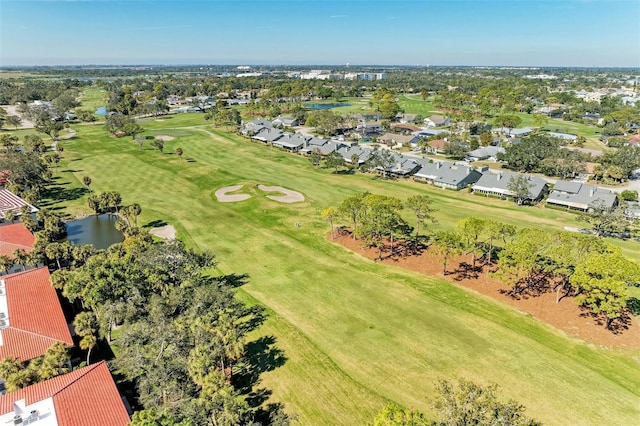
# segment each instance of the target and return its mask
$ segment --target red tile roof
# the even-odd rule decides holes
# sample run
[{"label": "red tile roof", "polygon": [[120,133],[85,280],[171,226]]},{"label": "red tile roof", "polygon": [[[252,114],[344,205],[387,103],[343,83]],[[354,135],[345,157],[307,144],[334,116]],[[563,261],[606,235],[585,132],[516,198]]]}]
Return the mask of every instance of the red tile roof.
[{"label": "red tile roof", "polygon": [[8,169],[6,169],[0,171],[0,185],[4,185],[8,182],[10,177],[12,173],[12,171]]},{"label": "red tile roof", "polygon": [[636,134],[634,135],[633,135],[629,138],[628,143],[633,144],[640,144],[640,134]]},{"label": "red tile roof", "polygon": [[16,357],[23,361],[29,360],[43,355],[50,346],[56,342],[61,341],[72,347],[73,342],[55,290],[51,285],[49,271],[44,267],[3,276],[7,301],[9,328],[0,329],[2,340],[0,347],[0,359],[11,356]]},{"label": "red tile roof", "polygon": [[19,390],[0,396],[0,415],[13,412],[14,402],[24,399],[27,406],[51,397],[54,404],[58,426],[124,426],[131,422],[105,361],[103,361]]},{"label": "red tile roof", "polygon": [[0,255],[6,255],[13,259],[13,252],[17,249],[22,249],[28,252],[32,251],[35,240],[34,235],[25,227],[23,223],[17,223],[0,226]]},{"label": "red tile roof", "polygon": [[443,139],[435,139],[437,140],[432,140],[427,142],[428,145],[433,148],[438,150],[439,151],[444,151],[446,146],[446,141]]},{"label": "red tile roof", "polygon": [[0,189],[0,217],[4,218],[5,212],[10,210],[17,214],[20,213],[21,208],[26,205],[30,207],[32,213],[38,210],[21,198],[9,191],[5,189]]}]

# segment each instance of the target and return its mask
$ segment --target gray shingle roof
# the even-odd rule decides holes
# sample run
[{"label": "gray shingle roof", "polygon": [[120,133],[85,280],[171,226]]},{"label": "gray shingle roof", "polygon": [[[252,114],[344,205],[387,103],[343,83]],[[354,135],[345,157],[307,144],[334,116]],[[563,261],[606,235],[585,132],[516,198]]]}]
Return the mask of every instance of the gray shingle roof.
[{"label": "gray shingle roof", "polygon": [[520,176],[526,176],[530,185],[529,198],[534,200],[539,198],[544,190],[547,183],[542,179],[536,176],[524,175],[517,173],[502,171],[495,173],[488,171],[484,173],[473,187],[474,190],[483,191],[512,196],[512,192],[508,190],[509,181],[513,178]]},{"label": "gray shingle roof", "polygon": [[476,181],[480,178],[481,174],[469,166],[461,166],[450,162],[442,161],[426,162],[420,160],[421,167],[415,174],[416,177],[432,180],[436,183],[440,183],[446,185],[458,186],[463,181],[468,178],[471,182]]},{"label": "gray shingle roof", "polygon": [[558,181],[547,200],[547,203],[575,208],[578,209],[587,210],[597,204],[599,204],[606,208],[613,208],[617,201],[617,197],[615,193],[607,189],[577,182],[566,182]]},{"label": "gray shingle roof", "polygon": [[501,147],[491,146],[479,148],[468,153],[467,156],[473,158],[481,159],[485,159],[491,157],[496,157],[498,153],[504,153],[505,149]]}]

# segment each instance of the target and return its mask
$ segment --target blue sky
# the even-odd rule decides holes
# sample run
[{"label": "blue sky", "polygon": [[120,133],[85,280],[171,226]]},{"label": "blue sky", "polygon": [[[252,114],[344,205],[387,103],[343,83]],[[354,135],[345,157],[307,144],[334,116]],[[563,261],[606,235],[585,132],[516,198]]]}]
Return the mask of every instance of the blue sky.
[{"label": "blue sky", "polygon": [[238,0],[232,1],[202,0],[198,1],[152,0],[0,0],[0,65],[115,64],[329,64],[484,65],[567,66],[615,66],[640,67],[640,0],[634,0],[482,0],[468,1],[458,0],[386,1],[380,0],[306,1]]}]

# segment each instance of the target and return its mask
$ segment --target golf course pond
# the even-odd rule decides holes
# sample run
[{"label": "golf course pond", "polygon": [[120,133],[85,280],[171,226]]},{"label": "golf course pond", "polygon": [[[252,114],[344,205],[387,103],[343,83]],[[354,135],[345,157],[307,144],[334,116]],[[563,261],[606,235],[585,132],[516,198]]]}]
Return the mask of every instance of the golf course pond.
[{"label": "golf course pond", "polygon": [[115,224],[117,219],[116,215],[102,214],[100,215],[91,215],[84,218],[71,221],[66,223],[67,236],[67,240],[72,243],[80,245],[83,244],[91,244],[97,249],[105,249],[116,243],[124,241],[124,235],[116,229]]}]

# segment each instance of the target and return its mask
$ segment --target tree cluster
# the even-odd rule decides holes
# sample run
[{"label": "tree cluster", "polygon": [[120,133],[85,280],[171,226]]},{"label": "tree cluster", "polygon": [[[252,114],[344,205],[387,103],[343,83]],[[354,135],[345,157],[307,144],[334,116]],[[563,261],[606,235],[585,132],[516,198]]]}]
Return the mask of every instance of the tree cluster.
[{"label": "tree cluster", "polygon": [[96,252],[81,266],[55,271],[51,281],[70,300],[87,310],[76,316],[76,326],[81,337],[81,348],[90,351],[100,337],[111,340],[111,330],[116,326],[123,326],[116,342],[120,352],[114,363],[121,374],[135,385],[139,404],[145,409],[135,415],[134,424],[163,424],[158,422],[189,425],[210,424],[233,426],[254,424],[256,413],[241,395],[237,385],[248,367],[246,345],[247,333],[259,325],[262,317],[259,310],[248,308],[235,299],[233,288],[244,281],[244,277],[234,276],[213,277],[203,272],[215,265],[212,256],[188,249],[179,241],[153,243],[147,234],[141,233],[103,251]]},{"label": "tree cluster", "polygon": [[502,402],[499,398],[497,385],[483,386],[468,380],[460,379],[457,384],[444,380],[439,382],[437,386],[437,395],[432,404],[437,414],[436,420],[430,420],[422,413],[416,410],[407,409],[392,403],[387,404],[374,418],[372,426],[466,426],[470,425],[483,426],[501,425],[506,426],[540,426],[539,422],[525,416],[525,406],[513,400]]}]

